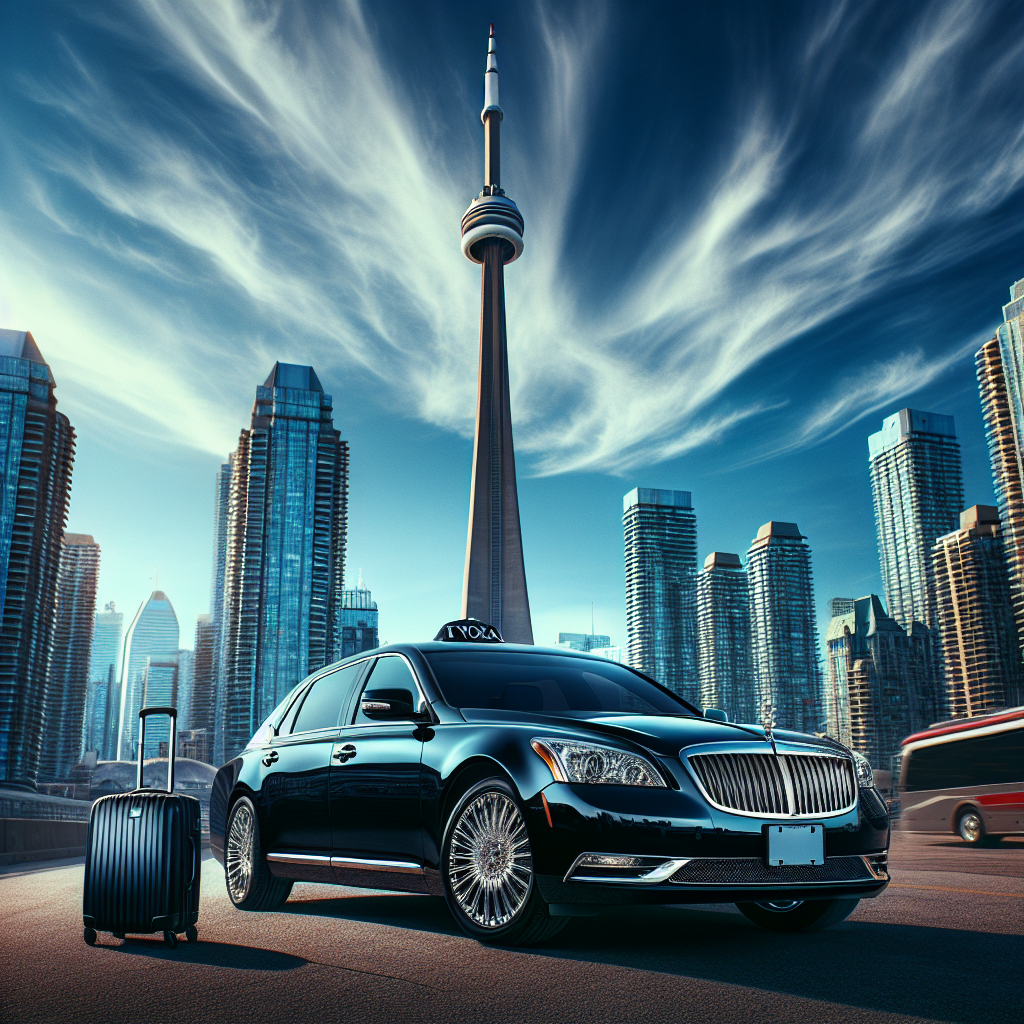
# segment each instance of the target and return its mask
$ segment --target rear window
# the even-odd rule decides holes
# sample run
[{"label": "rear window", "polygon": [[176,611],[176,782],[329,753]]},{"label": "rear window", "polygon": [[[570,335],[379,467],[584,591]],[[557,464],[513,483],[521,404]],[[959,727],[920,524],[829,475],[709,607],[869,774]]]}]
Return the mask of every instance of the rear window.
[{"label": "rear window", "polygon": [[694,715],[694,708],[615,662],[534,653],[490,651],[460,651],[424,653],[446,701],[451,707],[548,713],[569,712],[600,712],[654,715]]}]

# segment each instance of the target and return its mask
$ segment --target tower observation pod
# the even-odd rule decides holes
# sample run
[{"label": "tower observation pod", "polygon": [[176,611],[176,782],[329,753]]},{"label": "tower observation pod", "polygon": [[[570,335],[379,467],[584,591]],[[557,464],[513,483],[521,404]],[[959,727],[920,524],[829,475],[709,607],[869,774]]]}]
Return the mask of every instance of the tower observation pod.
[{"label": "tower observation pod", "polygon": [[462,616],[494,624],[507,642],[533,644],[533,638],[522,546],[510,408],[503,269],[523,252],[524,221],[514,202],[506,196],[500,184],[500,127],[504,115],[499,104],[497,56],[494,29],[491,24],[484,82],[484,104],[481,116],[484,129],[484,186],[462,218],[462,250],[468,259],[482,266],[478,396],[462,611]]}]

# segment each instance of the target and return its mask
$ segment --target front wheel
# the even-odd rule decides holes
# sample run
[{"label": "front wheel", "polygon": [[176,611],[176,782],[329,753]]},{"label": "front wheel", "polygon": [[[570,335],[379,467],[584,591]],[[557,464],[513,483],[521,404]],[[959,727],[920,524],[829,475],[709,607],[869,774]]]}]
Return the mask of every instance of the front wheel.
[{"label": "front wheel", "polygon": [[839,923],[846,919],[858,905],[860,899],[835,899],[831,900],[796,901],[778,901],[755,903],[736,903],[737,908],[750,920],[761,927],[776,932],[794,932],[806,930],[820,930]]},{"label": "front wheel", "polygon": [[536,887],[529,836],[519,804],[510,786],[501,779],[488,779],[470,788],[458,802],[447,823],[442,846],[442,877],[447,904],[456,921],[467,934],[484,942],[514,945],[533,945],[552,937],[564,928],[569,919],[550,917],[546,905]]},{"label": "front wheel", "polygon": [[293,885],[292,881],[277,878],[271,874],[261,848],[259,826],[255,806],[247,796],[241,796],[232,807],[227,824],[225,847],[225,872],[228,894],[235,906],[242,910],[265,911],[277,909],[287,900]]}]

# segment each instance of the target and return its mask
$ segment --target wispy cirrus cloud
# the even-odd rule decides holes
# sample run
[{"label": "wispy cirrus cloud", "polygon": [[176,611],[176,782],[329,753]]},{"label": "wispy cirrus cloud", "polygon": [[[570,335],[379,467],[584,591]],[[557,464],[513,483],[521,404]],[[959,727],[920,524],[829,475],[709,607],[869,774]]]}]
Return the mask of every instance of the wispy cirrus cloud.
[{"label": "wispy cirrus cloud", "polygon": [[855,423],[874,413],[890,408],[903,397],[920,390],[939,378],[955,365],[976,352],[988,335],[975,338],[930,360],[921,349],[906,350],[889,360],[866,365],[854,373],[840,379],[830,395],[813,408],[787,442],[773,449],[777,452],[823,443]]},{"label": "wispy cirrus cloud", "polygon": [[[24,297],[47,294],[50,307],[94,311],[93,340],[84,343],[71,322],[31,309],[44,352],[65,360],[79,389],[141,409],[195,447],[223,452],[236,436],[196,369],[216,366],[221,387],[251,394],[252,379],[279,356],[361,373],[388,407],[462,434],[473,429],[478,285],[458,249],[458,222],[468,201],[466,167],[477,167],[478,131],[452,132],[447,123],[472,124],[478,111],[463,94],[427,100],[354,0],[332,8],[219,0],[191,3],[149,0],[105,27],[119,44],[159,58],[157,77],[140,76],[137,95],[115,85],[97,60],[71,49],[66,81],[29,82],[26,92],[68,129],[31,142],[22,166],[25,194],[59,238],[49,253],[24,243],[21,264],[1,255]],[[659,165],[665,188],[609,211],[599,230],[617,274],[596,300],[567,270],[587,179],[582,156],[601,115],[601,57],[614,48],[616,10],[537,8],[536,106],[515,111],[534,128],[528,151],[507,159],[510,187],[527,216],[527,256],[507,272],[517,447],[537,474],[593,469],[622,472],[718,442],[736,425],[790,402],[804,422],[780,448],[811,444],[933,379],[963,356],[962,350],[904,350],[886,362],[867,352],[840,397],[815,406],[766,380],[759,398],[738,398],[732,389],[769,357],[905,279],[949,266],[1015,225],[963,233],[1024,185],[1024,127],[1004,104],[1024,55],[1020,33],[1006,33],[978,59],[1000,12],[989,5],[938,1],[916,10],[830,125],[828,107],[843,91],[868,17],[862,5],[822,6],[798,34],[796,87],[761,67],[723,79],[728,123],[699,166]],[[621,223],[646,218],[658,226],[625,262],[613,257]]]}]

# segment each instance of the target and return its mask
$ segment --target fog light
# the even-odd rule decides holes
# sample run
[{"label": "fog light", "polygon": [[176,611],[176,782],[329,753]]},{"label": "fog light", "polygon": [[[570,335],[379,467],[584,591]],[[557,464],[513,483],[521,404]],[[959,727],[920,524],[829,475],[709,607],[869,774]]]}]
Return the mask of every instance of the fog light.
[{"label": "fog light", "polygon": [[579,861],[577,866],[612,868],[637,868],[643,866],[644,858],[629,856],[587,854]]}]

